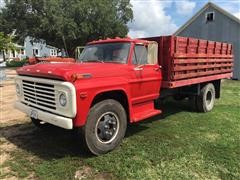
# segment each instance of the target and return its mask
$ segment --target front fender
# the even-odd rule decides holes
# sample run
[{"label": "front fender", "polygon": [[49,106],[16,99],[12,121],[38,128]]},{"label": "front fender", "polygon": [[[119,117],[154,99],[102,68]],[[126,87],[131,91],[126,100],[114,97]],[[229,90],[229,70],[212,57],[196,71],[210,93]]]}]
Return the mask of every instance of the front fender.
[{"label": "front fender", "polygon": [[[98,94],[113,91],[119,90],[124,92],[127,96],[128,104],[130,104],[130,96],[129,98],[130,93],[129,86],[127,80],[123,78],[96,78],[98,79],[87,80],[87,79],[83,80],[79,80],[75,82],[76,93],[77,109],[77,114],[75,118],[73,123],[74,127],[80,127],[85,125],[89,111],[90,111],[91,105],[94,99]],[[129,111],[131,115],[131,106],[129,106]]]}]

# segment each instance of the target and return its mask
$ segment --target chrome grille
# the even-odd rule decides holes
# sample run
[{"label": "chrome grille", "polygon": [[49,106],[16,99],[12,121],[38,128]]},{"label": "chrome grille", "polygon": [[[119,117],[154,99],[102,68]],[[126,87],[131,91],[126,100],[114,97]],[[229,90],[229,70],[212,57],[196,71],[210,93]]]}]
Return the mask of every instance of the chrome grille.
[{"label": "chrome grille", "polygon": [[22,83],[24,99],[25,103],[26,103],[33,106],[36,105],[36,107],[41,108],[47,110],[49,109],[56,110],[56,93],[54,85],[50,84],[43,83],[25,80],[23,80]]}]

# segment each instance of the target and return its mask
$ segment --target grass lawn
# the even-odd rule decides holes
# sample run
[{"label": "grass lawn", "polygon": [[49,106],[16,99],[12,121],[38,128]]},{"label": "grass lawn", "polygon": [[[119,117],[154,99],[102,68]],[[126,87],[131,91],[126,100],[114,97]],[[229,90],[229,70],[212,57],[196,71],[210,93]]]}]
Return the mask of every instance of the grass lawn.
[{"label": "grass lawn", "polygon": [[75,176],[88,178],[123,179],[228,179],[240,179],[240,81],[225,81],[222,88],[221,99],[216,101],[216,105],[213,111],[208,113],[201,113],[191,112],[189,106],[184,102],[177,102],[170,100],[165,103],[162,115],[147,120],[138,124],[132,125],[128,128],[126,136],[119,148],[112,152],[102,156],[96,157],[90,155],[81,150],[81,145],[73,137],[71,132],[56,128],[46,132],[37,129],[29,123],[1,127],[2,134],[6,141],[0,141],[3,145],[7,141],[16,146],[15,150],[6,152],[12,157],[3,163],[0,168],[4,168],[8,167],[10,170],[8,174],[3,172],[0,175],[0,179],[6,177],[10,174],[20,178],[24,178],[28,177],[44,179],[74,179]]}]

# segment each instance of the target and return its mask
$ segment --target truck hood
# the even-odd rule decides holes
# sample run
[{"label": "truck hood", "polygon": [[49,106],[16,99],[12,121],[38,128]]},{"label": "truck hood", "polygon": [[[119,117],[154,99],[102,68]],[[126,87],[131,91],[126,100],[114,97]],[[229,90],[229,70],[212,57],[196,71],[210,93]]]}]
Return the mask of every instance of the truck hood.
[{"label": "truck hood", "polygon": [[127,66],[126,64],[106,63],[52,63],[50,64],[40,64],[25,66],[18,69],[17,72],[20,75],[25,75],[30,76],[47,78],[54,79],[69,81],[72,81],[72,75],[75,74],[89,75],[94,78],[107,77],[119,77],[126,73],[127,71]]}]

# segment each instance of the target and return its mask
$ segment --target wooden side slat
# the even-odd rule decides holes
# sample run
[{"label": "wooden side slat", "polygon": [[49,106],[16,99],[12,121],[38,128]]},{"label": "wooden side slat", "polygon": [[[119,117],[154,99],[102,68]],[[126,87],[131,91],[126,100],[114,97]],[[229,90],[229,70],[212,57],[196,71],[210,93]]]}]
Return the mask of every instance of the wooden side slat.
[{"label": "wooden side slat", "polygon": [[204,65],[196,65],[188,66],[190,65],[186,66],[175,66],[173,70],[175,71],[179,71],[192,70],[202,69],[213,68],[217,68],[222,67],[220,68],[227,67],[233,67],[233,63],[229,63],[225,64],[220,64]]},{"label": "wooden side slat", "polygon": [[181,74],[173,75],[173,79],[176,80],[188,78],[198,77],[208,75],[223,73],[232,72],[232,68],[228,69],[216,70],[212,70],[204,72],[198,72],[185,74]]},{"label": "wooden side slat", "polygon": [[191,79],[186,79],[175,81],[162,81],[162,87],[165,88],[173,88],[189,85],[201,83],[210,81],[220,79],[227,78],[231,78],[232,74],[233,73],[225,73],[223,74],[219,74],[207,76],[193,78]]},{"label": "wooden side slat", "polygon": [[224,62],[222,63],[227,62],[233,62],[233,59],[184,59],[180,60],[178,59],[174,59],[174,65],[177,64],[181,64],[196,63],[203,63],[218,62]]},{"label": "wooden side slat", "polygon": [[175,53],[173,56],[173,58],[177,58],[175,59],[180,58],[233,58],[233,55],[219,54],[179,54]]}]

